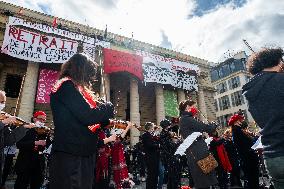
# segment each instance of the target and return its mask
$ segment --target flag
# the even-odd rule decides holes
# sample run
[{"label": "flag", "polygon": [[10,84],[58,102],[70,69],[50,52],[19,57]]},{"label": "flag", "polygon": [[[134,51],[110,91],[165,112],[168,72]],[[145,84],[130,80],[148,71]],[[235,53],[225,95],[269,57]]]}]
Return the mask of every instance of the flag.
[{"label": "flag", "polygon": [[53,24],[52,22],[52,27],[57,27],[57,17],[54,17]]},{"label": "flag", "polygon": [[19,15],[23,15],[23,8],[20,8],[19,12],[18,13]]},{"label": "flag", "polygon": [[164,99],[165,115],[171,117],[175,117],[176,119],[179,115],[178,107],[177,94],[175,91],[169,90],[163,90]]}]

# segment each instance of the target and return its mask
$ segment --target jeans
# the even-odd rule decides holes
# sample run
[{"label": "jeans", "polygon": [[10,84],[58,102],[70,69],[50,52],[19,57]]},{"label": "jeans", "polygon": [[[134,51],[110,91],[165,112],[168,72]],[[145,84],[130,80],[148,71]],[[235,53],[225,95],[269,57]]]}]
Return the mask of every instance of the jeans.
[{"label": "jeans", "polygon": [[272,179],[275,189],[283,189],[284,187],[284,156],[280,156],[282,157],[270,158],[265,159],[265,164],[269,173],[269,174],[272,178]]},{"label": "jeans", "polygon": [[164,181],[164,176],[165,168],[161,161],[159,161],[159,178],[158,185],[158,189],[162,189]]}]

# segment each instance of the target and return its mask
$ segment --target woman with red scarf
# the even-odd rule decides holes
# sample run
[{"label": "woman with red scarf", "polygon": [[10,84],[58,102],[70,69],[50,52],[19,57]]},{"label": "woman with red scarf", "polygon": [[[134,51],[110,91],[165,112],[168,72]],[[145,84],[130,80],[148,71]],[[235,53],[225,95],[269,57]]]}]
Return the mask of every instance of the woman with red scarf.
[{"label": "woman with red scarf", "polygon": [[55,126],[54,137],[51,155],[50,170],[50,189],[92,189],[94,178],[95,163],[97,150],[98,136],[97,129],[102,128],[110,124],[110,120],[114,115],[114,108],[112,104],[107,102],[105,103],[98,102],[93,90],[92,85],[96,78],[97,64],[83,54],[75,54],[65,63],[61,67],[59,79],[55,84],[50,95],[50,104],[53,116],[54,126]]},{"label": "woman with red scarf", "polygon": [[118,129],[114,129],[111,131],[118,135],[120,135],[115,142],[111,150],[112,164],[113,174],[113,178],[116,185],[116,189],[120,189],[123,188],[122,185],[124,180],[126,180],[129,178],[128,171],[125,159],[124,151],[124,147],[122,143],[122,141],[126,135],[130,128],[131,129],[132,128],[132,124],[129,122],[128,121],[128,125],[125,130]]},{"label": "woman with red scarf", "polygon": [[220,189],[227,189],[228,187],[228,172],[231,172],[232,168],[227,152],[224,146],[224,139],[222,139],[218,137],[218,133],[215,131],[212,135],[213,139],[210,143],[210,150],[218,162],[218,166],[216,169],[217,176],[218,182]]},{"label": "woman with red scarf", "polygon": [[109,158],[111,153],[111,149],[108,143],[113,142],[116,140],[116,135],[114,134],[109,137],[106,137],[106,130],[100,129],[98,132],[98,139],[99,137],[98,146],[98,154],[96,162],[95,177],[95,183],[93,187],[93,189],[104,189],[108,188],[109,180]]}]

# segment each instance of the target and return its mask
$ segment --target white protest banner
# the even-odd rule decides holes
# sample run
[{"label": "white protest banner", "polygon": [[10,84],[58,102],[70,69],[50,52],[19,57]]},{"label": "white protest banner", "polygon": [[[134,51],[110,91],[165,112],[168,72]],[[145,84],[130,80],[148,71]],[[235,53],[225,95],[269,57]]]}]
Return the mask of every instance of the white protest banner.
[{"label": "white protest banner", "polygon": [[95,48],[96,50],[95,46],[87,43],[83,43],[83,53],[89,56],[91,59],[92,60],[94,61],[95,59]]},{"label": "white protest banner", "polygon": [[[146,62],[151,62],[155,65],[159,67],[170,68],[168,69],[175,70],[179,70],[185,72],[187,72],[191,70],[197,72],[197,73],[200,71],[198,65],[196,65],[185,62],[180,61],[172,58],[168,58],[158,55],[153,54],[143,51],[136,51],[136,55],[137,54],[143,57],[143,61]],[[164,64],[167,63],[169,64]]]},{"label": "white protest banner", "polygon": [[60,29],[50,26],[40,23],[36,23],[24,20],[20,18],[10,16],[9,19],[8,25],[21,26],[22,26],[40,31],[46,33],[58,35],[67,38],[74,40],[79,41],[90,44],[95,44],[96,41],[96,46],[101,46],[105,48],[110,48],[110,44],[109,42],[101,41],[97,39],[95,40],[94,38],[84,35],[66,30]]},{"label": "white protest banner", "polygon": [[168,84],[174,87],[175,87],[187,90],[198,90],[198,85],[196,77],[196,75],[191,75],[187,73],[191,70],[198,73],[199,69],[197,65],[195,65],[178,61],[173,59],[165,58],[161,56],[148,53],[147,53],[140,51],[141,52],[137,52],[137,54],[143,56],[143,65],[142,63],[143,68],[144,80],[146,83],[149,82],[154,82],[162,84]]},{"label": "white protest banner", "polygon": [[77,52],[78,42],[73,40],[57,38],[56,37],[48,36],[20,28],[14,27],[16,26],[7,25],[1,51],[4,53],[14,57],[22,59],[36,62],[49,63],[62,63],[66,62],[69,58]]}]

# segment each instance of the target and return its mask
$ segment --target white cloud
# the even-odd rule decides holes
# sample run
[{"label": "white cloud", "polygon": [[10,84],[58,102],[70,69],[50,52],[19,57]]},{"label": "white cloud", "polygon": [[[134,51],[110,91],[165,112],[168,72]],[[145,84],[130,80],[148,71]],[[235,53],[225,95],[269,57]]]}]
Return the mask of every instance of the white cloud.
[{"label": "white cloud", "polygon": [[53,15],[93,26],[103,30],[108,23],[108,31],[130,37],[132,32],[134,33],[134,38],[146,42],[158,45],[163,41],[162,32],[167,36],[174,49],[180,50],[188,54],[211,61],[219,61],[227,50],[234,51],[247,50],[246,46],[243,44],[242,39],[246,39],[255,49],[267,45],[274,45],[283,46],[284,42],[284,1],[276,0],[248,0],[247,4],[240,8],[236,8],[233,4],[228,4],[220,7],[200,17],[192,17],[188,20],[188,15],[192,15],[197,0],[103,0],[55,0],[5,0],[5,1],[43,12],[38,4],[49,6],[50,10]]}]

